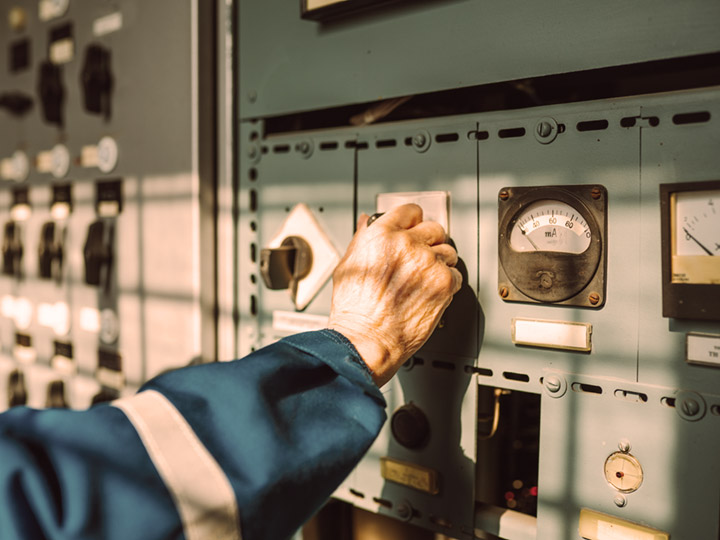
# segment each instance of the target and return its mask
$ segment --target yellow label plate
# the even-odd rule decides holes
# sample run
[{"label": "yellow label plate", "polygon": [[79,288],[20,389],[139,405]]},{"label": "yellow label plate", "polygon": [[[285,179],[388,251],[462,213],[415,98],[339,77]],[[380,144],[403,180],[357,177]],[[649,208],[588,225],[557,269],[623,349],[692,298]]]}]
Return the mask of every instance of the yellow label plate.
[{"label": "yellow label plate", "polygon": [[386,480],[391,481],[421,491],[434,495],[439,492],[438,475],[437,471],[424,467],[415,464],[403,462],[389,458],[380,458],[381,470],[381,476]]}]

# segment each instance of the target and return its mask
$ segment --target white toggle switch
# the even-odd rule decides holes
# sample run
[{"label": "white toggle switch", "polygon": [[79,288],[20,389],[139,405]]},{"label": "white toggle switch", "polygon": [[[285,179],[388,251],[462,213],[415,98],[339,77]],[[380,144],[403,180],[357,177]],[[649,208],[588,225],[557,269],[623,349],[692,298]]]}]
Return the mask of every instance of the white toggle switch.
[{"label": "white toggle switch", "polygon": [[66,146],[61,144],[57,144],[50,150],[41,152],[37,155],[36,162],[36,167],[39,173],[50,173],[57,178],[63,178],[68,172],[70,164],[70,155]]},{"label": "white toggle switch", "polygon": [[116,166],[118,161],[119,153],[117,142],[111,137],[107,136],[101,139],[97,145],[88,145],[83,147],[81,151],[81,166],[87,168],[96,167],[104,173],[110,173]]},{"label": "white toggle switch", "polygon": [[298,237],[308,244],[310,248],[312,264],[307,275],[297,281],[295,293],[295,306],[297,310],[304,310],[328,280],[340,259],[340,255],[308,207],[303,202],[294,207],[283,224],[279,232],[268,244],[269,249],[280,248],[285,240],[291,237]]},{"label": "white toggle switch", "polygon": [[10,158],[6,158],[0,161],[0,177],[5,180],[12,180],[17,182],[21,182],[27,179],[29,172],[29,162],[27,156],[24,151],[16,150]]},{"label": "white toggle switch", "polygon": [[423,221],[433,221],[442,225],[448,235],[450,235],[450,193],[446,191],[423,191],[420,192],[382,193],[377,195],[376,210],[379,213],[384,213],[398,206],[411,203],[417,204],[423,209]]}]

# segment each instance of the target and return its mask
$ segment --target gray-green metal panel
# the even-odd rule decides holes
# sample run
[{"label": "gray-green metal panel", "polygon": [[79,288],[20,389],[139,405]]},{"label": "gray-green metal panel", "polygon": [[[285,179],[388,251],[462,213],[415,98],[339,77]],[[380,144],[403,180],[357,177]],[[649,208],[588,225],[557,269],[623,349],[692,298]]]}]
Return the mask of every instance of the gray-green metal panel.
[{"label": "gray-green metal panel", "polygon": [[595,2],[591,0],[526,2],[495,0],[448,0],[409,2],[395,9],[371,12],[328,25],[300,19],[299,0],[244,0],[239,3],[240,61],[239,84],[240,115],[245,119],[503,81],[720,51],[720,4],[712,0],[656,0]]}]

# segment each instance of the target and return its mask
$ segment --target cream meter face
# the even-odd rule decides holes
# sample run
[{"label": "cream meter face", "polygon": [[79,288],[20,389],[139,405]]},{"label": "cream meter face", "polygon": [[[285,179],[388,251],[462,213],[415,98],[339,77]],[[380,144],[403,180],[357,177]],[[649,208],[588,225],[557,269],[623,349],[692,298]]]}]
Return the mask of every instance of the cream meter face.
[{"label": "cream meter face", "polygon": [[606,461],[604,467],[604,472],[606,480],[613,488],[622,493],[630,493],[635,491],[641,486],[643,479],[643,470],[638,460],[630,454],[620,452],[616,452],[609,456]]},{"label": "cream meter face", "polygon": [[499,257],[499,294],[503,300],[591,307],[600,307],[604,304],[605,288],[604,274],[606,245],[605,239],[606,223],[605,219],[607,194],[603,186],[593,185],[504,188],[499,193],[498,253]]},{"label": "cream meter face", "polygon": [[704,182],[665,184],[660,186],[662,229],[663,273],[663,315],[667,317],[720,320],[720,232],[720,181]]}]

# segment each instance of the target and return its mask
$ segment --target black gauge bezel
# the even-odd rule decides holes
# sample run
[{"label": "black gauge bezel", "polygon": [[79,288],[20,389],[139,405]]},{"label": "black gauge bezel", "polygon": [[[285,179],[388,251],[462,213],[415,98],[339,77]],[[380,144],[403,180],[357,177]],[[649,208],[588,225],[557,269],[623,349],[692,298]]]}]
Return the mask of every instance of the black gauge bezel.
[{"label": "black gauge bezel", "polygon": [[[501,298],[508,302],[522,302],[600,308],[605,303],[606,226],[607,191],[603,185],[590,185],[518,187],[506,187],[499,191],[498,228],[498,290]],[[583,217],[591,231],[592,238],[589,247],[581,254],[546,251],[530,252],[515,251],[510,245],[510,237],[512,229],[529,205],[542,200],[557,201],[569,205]],[[542,286],[549,281],[552,285],[548,287]]]},{"label": "black gauge bezel", "polygon": [[720,285],[710,284],[680,283],[672,282],[672,235],[671,204],[670,199],[672,193],[695,191],[704,191],[720,189],[720,179],[709,181],[665,184],[660,184],[661,237],[662,291],[663,317],[693,320],[709,320],[716,321],[720,320]]}]

